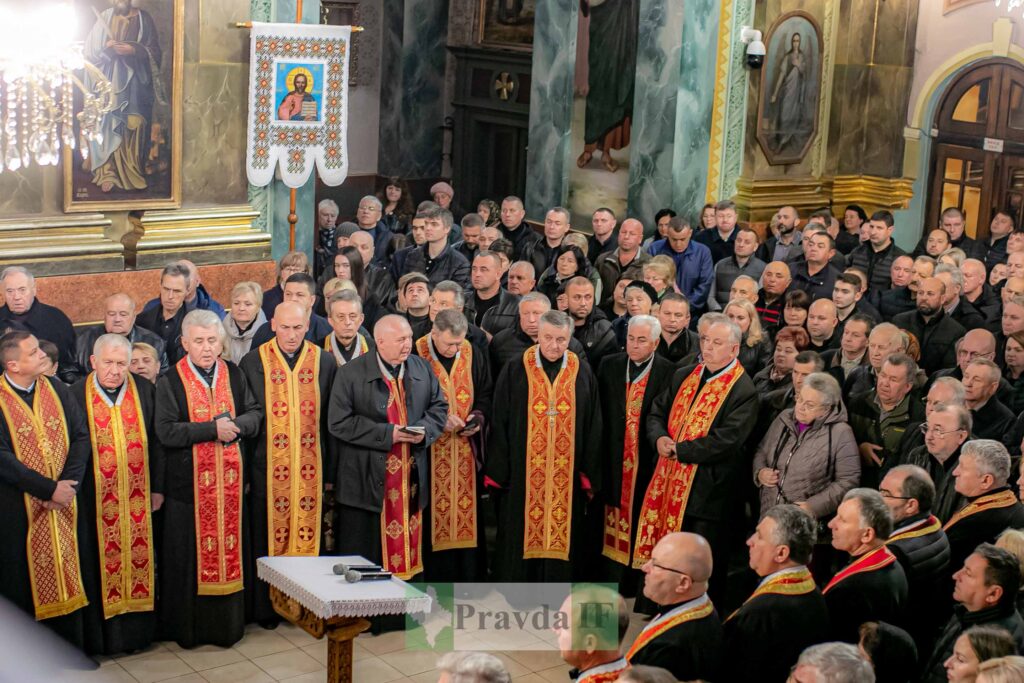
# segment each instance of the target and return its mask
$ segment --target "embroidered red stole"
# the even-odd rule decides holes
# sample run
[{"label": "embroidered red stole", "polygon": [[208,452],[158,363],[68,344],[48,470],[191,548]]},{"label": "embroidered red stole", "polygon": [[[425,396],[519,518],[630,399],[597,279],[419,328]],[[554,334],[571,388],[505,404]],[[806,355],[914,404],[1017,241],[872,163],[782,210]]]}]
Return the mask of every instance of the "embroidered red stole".
[{"label": "embroidered red stole", "polygon": [[[242,551],[242,499],[243,491],[241,450],[238,442],[227,445],[217,440],[193,444],[194,494],[197,564],[197,595],[227,595],[243,589]],[[212,389],[195,373],[186,357],[179,361],[176,368],[185,390],[189,419],[193,422],[209,422],[216,416],[226,412],[236,416],[227,364],[218,358],[214,385]]]},{"label": "embroidered red stole", "polygon": [[[381,519],[381,535],[383,568],[395,574],[398,578],[407,579],[422,571],[422,535],[421,520],[422,514],[418,508],[413,509],[410,479],[413,459],[409,443],[395,443],[386,456],[385,467],[384,495]],[[387,407],[388,422],[393,425],[408,425],[407,410],[402,378],[392,378],[385,375],[384,379],[390,391]]]},{"label": "embroidered red stole", "polygon": [[[807,567],[801,567],[793,571],[781,573],[761,583],[753,593],[742,603],[745,605],[760,596],[768,594],[783,595],[804,595],[812,592],[815,588],[815,582]],[[727,622],[734,618],[740,611],[742,607],[735,610],[726,620]]]},{"label": "embroidered red stole", "polygon": [[[77,537],[77,501],[60,510],[47,510],[42,501],[26,493],[24,497],[28,524],[26,556],[36,620],[40,620],[69,614],[86,605],[87,601],[81,578]],[[57,480],[65,465],[69,449],[68,431],[62,406],[56,392],[44,377],[37,380],[31,410],[3,377],[0,381],[0,407],[11,438],[15,456],[26,467],[52,480]]]},{"label": "embroidered red stole", "polygon": [[912,539],[933,533],[942,529],[941,523],[935,516],[931,515],[928,518],[921,520],[903,531],[899,531],[893,534],[887,539],[886,544],[890,544],[895,541]]},{"label": "embroidered red stole", "polygon": [[268,549],[271,556],[318,556],[320,552],[323,480],[320,430],[321,398],[318,380],[320,369],[320,350],[312,344],[303,343],[294,370],[290,367],[275,341],[258,347],[265,377],[266,427],[267,461],[266,465]]},{"label": "embroidered red stole", "polygon": [[575,683],[613,683],[619,679],[620,675],[630,668],[624,657],[603,665],[597,666],[582,672],[581,672]]},{"label": "embroidered red stole", "polygon": [[622,483],[618,507],[605,505],[603,555],[614,561],[629,566],[633,526],[632,513],[639,460],[639,448],[641,436],[640,420],[644,396],[650,372],[650,365],[636,382],[626,384],[625,420],[622,468]]},{"label": "embroidered red stole", "polygon": [[699,604],[681,611],[666,618],[657,619],[648,625],[636,638],[626,655],[627,661],[632,662],[632,658],[649,643],[667,631],[683,623],[701,619],[711,614],[714,609],[712,602],[705,596],[705,600]]},{"label": "embroidered red stole", "polygon": [[528,417],[526,441],[526,484],[524,514],[524,559],[554,559],[567,561],[569,557],[575,450],[575,384],[579,368],[579,359],[574,353],[566,352],[564,365],[552,385],[539,360],[539,346],[534,345],[524,352],[523,359],[528,382]]},{"label": "embroidered red stole", "polygon": [[883,545],[857,559],[835,575],[822,591],[825,595],[840,582],[856,574],[878,570],[894,563],[897,559],[887,547]]},{"label": "embroidered red stole", "polygon": [[104,617],[108,619],[123,613],[152,611],[154,607],[154,565],[148,444],[145,421],[135,381],[131,374],[127,375],[120,405],[109,405],[92,372],[85,380],[85,396],[93,455],[93,470],[100,563],[101,595]]},{"label": "embroidered red stole", "polygon": [[951,517],[942,528],[947,531],[953,526],[963,519],[972,515],[991,509],[1010,507],[1018,502],[1018,498],[1011,490],[1007,489],[996,493],[992,493],[981,496],[969,503]]},{"label": "embroidered red stole", "polygon": [[[340,350],[336,348],[335,337],[333,332],[325,336],[323,348],[332,353],[339,367],[345,364],[345,360],[341,355]],[[369,349],[366,339],[362,335],[357,333],[358,346],[356,350],[353,354],[353,360],[357,357],[367,353]]]},{"label": "embroidered red stole", "polygon": [[[443,432],[431,447],[431,542],[434,551],[464,548],[477,547],[477,512],[476,461],[468,438],[452,432]],[[472,410],[474,395],[472,372],[473,354],[472,345],[464,339],[449,373],[437,359],[431,347],[428,335],[419,339],[416,346],[418,355],[426,360],[437,377],[452,414],[466,420]]]},{"label": "embroidered red stole", "polygon": [[[640,568],[650,557],[656,543],[667,534],[681,530],[687,502],[698,465],[660,456],[645,495],[638,521],[637,539],[633,562],[633,568]],[[699,393],[697,391],[704,368],[700,363],[678,388],[668,419],[668,434],[678,443],[706,437],[713,422],[735,383],[745,373],[741,364],[735,360],[732,367],[705,382]]]}]

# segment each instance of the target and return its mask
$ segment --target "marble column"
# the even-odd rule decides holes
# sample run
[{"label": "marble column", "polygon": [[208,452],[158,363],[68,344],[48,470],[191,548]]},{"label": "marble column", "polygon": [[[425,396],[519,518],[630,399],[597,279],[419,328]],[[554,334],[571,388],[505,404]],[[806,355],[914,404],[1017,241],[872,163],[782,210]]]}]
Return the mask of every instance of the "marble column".
[{"label": "marble column", "polygon": [[681,76],[683,26],[687,3],[676,0],[640,0],[636,77],[631,142],[628,215],[645,222],[647,229],[653,233],[653,216],[661,208],[673,205],[673,170],[676,129],[676,113]]},{"label": "marble column", "polygon": [[548,0],[537,3],[536,10],[530,100],[529,145],[527,160],[526,210],[529,218],[542,219],[546,209],[563,203],[568,196],[571,158],[570,133],[572,124],[578,4],[577,0]]},{"label": "marble column", "polygon": [[[698,215],[703,204],[706,192],[710,145],[720,7],[716,0],[687,0],[684,4],[685,18],[682,31],[680,78],[675,116],[672,174],[673,192],[671,206],[681,215],[693,217]],[[646,220],[654,218],[652,213]]]}]

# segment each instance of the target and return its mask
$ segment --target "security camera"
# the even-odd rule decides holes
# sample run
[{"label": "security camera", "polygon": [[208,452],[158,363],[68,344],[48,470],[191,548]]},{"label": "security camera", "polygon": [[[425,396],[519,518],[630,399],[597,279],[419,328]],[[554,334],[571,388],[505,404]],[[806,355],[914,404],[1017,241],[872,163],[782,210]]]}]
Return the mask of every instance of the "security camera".
[{"label": "security camera", "polygon": [[765,58],[766,48],[762,40],[762,33],[748,26],[744,26],[741,30],[740,35],[740,40],[747,45],[746,52],[746,62],[749,68],[754,69],[760,69],[763,65]]}]

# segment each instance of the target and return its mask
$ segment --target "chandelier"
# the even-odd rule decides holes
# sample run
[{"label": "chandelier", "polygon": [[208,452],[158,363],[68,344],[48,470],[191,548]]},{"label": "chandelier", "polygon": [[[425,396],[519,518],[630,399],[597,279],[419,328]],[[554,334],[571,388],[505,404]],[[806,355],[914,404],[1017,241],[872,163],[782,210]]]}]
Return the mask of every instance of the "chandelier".
[{"label": "chandelier", "polygon": [[[88,142],[101,142],[103,116],[114,109],[116,100],[112,84],[103,72],[83,57],[84,42],[77,37],[76,13],[71,4],[46,4],[27,10],[0,7],[0,171],[14,171],[32,164],[57,165],[62,147],[73,148],[79,146],[84,158],[88,153]],[[78,141],[75,134],[75,118],[78,124]]]}]

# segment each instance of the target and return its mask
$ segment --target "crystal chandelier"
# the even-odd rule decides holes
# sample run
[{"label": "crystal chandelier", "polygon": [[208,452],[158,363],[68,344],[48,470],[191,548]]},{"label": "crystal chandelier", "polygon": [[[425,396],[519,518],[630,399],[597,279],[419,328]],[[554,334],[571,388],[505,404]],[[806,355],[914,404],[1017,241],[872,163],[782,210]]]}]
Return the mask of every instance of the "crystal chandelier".
[{"label": "crystal chandelier", "polygon": [[83,42],[77,38],[76,13],[71,4],[44,4],[33,9],[17,10],[0,6],[0,171],[15,171],[30,164],[57,165],[62,147],[75,148],[75,100],[79,99],[77,118],[79,138],[77,142],[83,157],[88,153],[88,141],[102,142],[101,126],[104,115],[112,110],[116,102],[111,82],[99,69],[83,58]]}]

